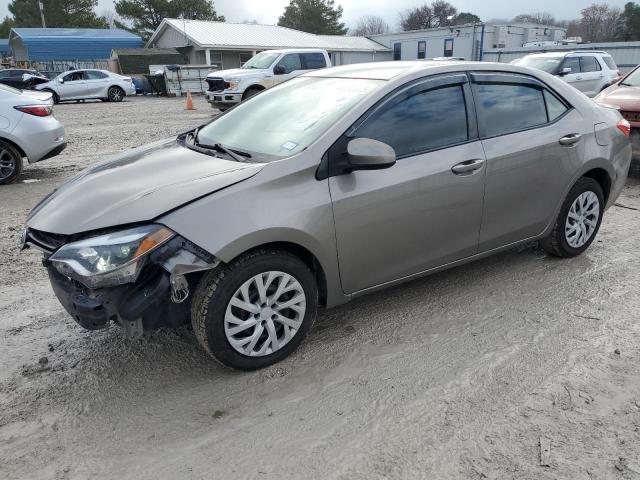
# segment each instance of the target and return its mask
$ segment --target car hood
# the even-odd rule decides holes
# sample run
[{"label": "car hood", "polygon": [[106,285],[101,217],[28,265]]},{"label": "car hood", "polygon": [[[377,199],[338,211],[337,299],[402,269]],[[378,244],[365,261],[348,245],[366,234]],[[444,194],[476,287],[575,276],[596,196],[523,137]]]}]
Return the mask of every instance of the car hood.
[{"label": "car hood", "polygon": [[175,138],[159,142],[135,149],[123,155],[88,168],[69,180],[43,200],[33,209],[27,220],[27,227],[51,233],[69,235],[127,224],[150,221],[167,212],[190,202],[253,176],[263,168],[264,164],[250,164],[227,160],[192,151],[180,145]]},{"label": "car hood", "polygon": [[207,75],[207,78],[222,78],[226,80],[233,78],[241,79],[246,78],[260,76],[264,73],[265,69],[248,69],[238,68],[236,69],[232,69],[224,70],[213,72]]},{"label": "car hood", "polygon": [[618,106],[623,110],[640,111],[640,87],[621,86],[615,85],[605,90],[602,94],[597,97],[598,102],[606,103]]}]

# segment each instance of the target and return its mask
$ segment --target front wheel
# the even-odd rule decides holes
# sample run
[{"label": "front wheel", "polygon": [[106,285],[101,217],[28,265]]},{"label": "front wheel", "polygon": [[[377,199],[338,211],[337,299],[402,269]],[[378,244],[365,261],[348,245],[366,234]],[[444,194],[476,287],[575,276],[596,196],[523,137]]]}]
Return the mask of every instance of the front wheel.
[{"label": "front wheel", "polygon": [[22,156],[14,146],[0,140],[0,185],[12,183],[16,180],[22,171],[23,163]]},{"label": "front wheel", "polygon": [[572,257],[581,254],[588,248],[595,238],[601,224],[605,202],[602,188],[598,182],[591,178],[581,177],[571,189],[564,202],[551,232],[542,242],[543,248],[552,255],[560,257]]},{"label": "front wheel", "polygon": [[121,102],[124,98],[125,94],[123,90],[121,88],[117,87],[110,87],[108,91],[108,100],[111,102]]},{"label": "front wheel", "polygon": [[318,301],[318,293],[315,277],[306,264],[289,252],[278,250],[257,250],[241,256],[229,264],[221,266],[209,272],[201,279],[196,291],[192,305],[192,326],[199,342],[209,354],[226,366],[243,370],[254,370],[276,363],[292,353],[303,340],[316,318]]}]

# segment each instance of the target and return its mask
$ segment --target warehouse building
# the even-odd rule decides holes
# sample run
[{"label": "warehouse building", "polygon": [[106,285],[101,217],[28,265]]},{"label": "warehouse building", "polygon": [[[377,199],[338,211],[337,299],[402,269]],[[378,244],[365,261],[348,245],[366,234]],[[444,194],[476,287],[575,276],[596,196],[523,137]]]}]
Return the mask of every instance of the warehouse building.
[{"label": "warehouse building", "polygon": [[13,28],[10,33],[9,42],[15,61],[24,63],[66,61],[85,61],[108,60],[113,49],[122,48],[136,48],[142,46],[142,39],[138,36],[121,29],[83,29],[61,28]]},{"label": "warehouse building", "polygon": [[188,58],[190,64],[213,66],[220,69],[227,69],[239,67],[260,51],[285,48],[316,48],[328,50],[334,65],[338,65],[391,59],[391,50],[378,42],[364,37],[324,35],[317,35],[274,25],[246,24],[176,19],[164,19],[148,41],[147,47],[160,48],[175,48]]},{"label": "warehouse building", "polygon": [[392,52],[392,59],[397,60],[407,60],[424,59],[440,57],[458,57],[468,60],[480,61],[484,59],[484,53],[489,49],[504,48],[508,49],[521,47],[525,44],[534,43],[554,43],[561,44],[566,35],[566,29],[558,27],[546,26],[525,23],[509,24],[490,24],[480,23],[430,29],[398,32],[371,36],[371,39],[389,48]]}]

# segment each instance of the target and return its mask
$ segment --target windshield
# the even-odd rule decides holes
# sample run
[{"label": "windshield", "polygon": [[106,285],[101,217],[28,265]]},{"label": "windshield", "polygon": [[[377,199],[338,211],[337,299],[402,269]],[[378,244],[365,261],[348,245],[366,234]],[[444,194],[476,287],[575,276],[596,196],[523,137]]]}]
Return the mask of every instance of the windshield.
[{"label": "windshield", "polygon": [[516,60],[514,64],[521,66],[538,69],[552,74],[556,73],[560,64],[563,60],[563,56],[529,56]]},{"label": "windshield", "polygon": [[267,161],[291,156],[305,149],[350,109],[368,94],[385,83],[381,80],[341,78],[297,77],[271,89],[263,92],[238,106],[199,130],[198,139],[201,144],[208,145],[224,144],[228,149],[251,153],[252,157],[258,157],[255,161]]},{"label": "windshield", "polygon": [[280,53],[273,53],[263,52],[254,56],[241,67],[245,69],[264,69],[269,68],[274,61],[279,57]]},{"label": "windshield", "polygon": [[620,83],[622,85],[637,87],[639,87],[640,85],[640,68],[638,68],[630,73],[627,77],[623,79]]}]

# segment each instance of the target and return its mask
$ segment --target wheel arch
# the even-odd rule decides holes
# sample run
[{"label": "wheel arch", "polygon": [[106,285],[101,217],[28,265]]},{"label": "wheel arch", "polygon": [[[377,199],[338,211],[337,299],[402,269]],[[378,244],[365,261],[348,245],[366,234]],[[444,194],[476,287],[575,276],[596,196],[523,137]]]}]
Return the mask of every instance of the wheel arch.
[{"label": "wheel arch", "polygon": [[14,141],[4,136],[0,136],[0,141],[3,141],[11,145],[18,150],[18,151],[21,155],[22,159],[23,158],[27,157],[27,155],[23,148]]},{"label": "wheel arch", "polygon": [[318,288],[320,305],[327,306],[327,279],[325,271],[321,263],[316,256],[307,248],[297,243],[286,241],[274,241],[261,244],[248,249],[235,256],[234,258],[248,253],[252,251],[264,249],[276,249],[285,251],[297,257],[307,265],[314,275]]},{"label": "wheel arch", "polygon": [[266,88],[266,87],[262,85],[258,84],[253,84],[246,88],[242,94],[243,101],[246,97],[247,92],[254,90],[259,92],[267,89]]},{"label": "wheel arch", "polygon": [[605,199],[605,205],[608,201],[609,197],[611,191],[612,181],[610,174],[606,170],[602,168],[597,167],[589,170],[583,173],[582,177],[586,177],[591,178],[597,182],[598,182],[602,189]]}]

